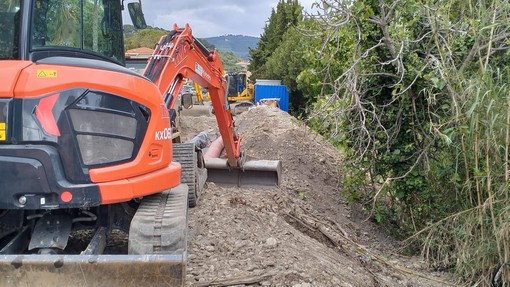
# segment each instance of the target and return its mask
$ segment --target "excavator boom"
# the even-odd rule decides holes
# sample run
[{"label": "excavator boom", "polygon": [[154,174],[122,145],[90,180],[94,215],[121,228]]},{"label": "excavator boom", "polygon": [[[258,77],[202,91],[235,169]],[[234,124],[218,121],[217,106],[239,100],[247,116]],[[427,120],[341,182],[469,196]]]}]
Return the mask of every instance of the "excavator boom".
[{"label": "excavator boom", "polygon": [[205,163],[208,170],[208,180],[226,184],[243,185],[280,185],[281,163],[278,161],[261,160],[263,161],[247,160],[241,150],[241,137],[235,132],[235,125],[228,101],[228,95],[229,77],[225,73],[217,50],[210,51],[197,39],[193,36],[190,26],[186,24],[185,28],[179,28],[176,24],[168,35],[162,37],[156,46],[154,53],[149,60],[145,70],[144,75],[156,84],[164,96],[164,100],[169,109],[173,109],[175,105],[185,79],[189,79],[207,89],[209,93],[226,157],[226,160],[217,157],[211,158],[205,158]]}]

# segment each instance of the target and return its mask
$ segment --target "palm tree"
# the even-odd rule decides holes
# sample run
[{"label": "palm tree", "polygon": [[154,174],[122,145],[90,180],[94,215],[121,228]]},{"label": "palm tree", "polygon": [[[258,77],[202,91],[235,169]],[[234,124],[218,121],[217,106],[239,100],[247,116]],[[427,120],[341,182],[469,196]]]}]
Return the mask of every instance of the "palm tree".
[{"label": "palm tree", "polygon": [[9,0],[5,1],[2,1],[2,3],[0,3],[0,11],[9,12],[16,12],[18,8],[19,10],[20,4],[20,0]]},{"label": "palm tree", "polygon": [[77,33],[76,29],[79,29],[79,19],[80,5],[78,0],[66,0],[62,1],[54,1],[52,4],[56,6],[52,9],[55,13],[55,20],[52,26],[55,28],[53,35],[51,39],[51,44],[55,45],[76,47],[79,46],[79,33]]},{"label": "palm tree", "polygon": [[99,25],[98,8],[98,0],[94,0],[93,17],[93,41],[93,51],[97,51],[99,50],[98,45],[98,29]]}]

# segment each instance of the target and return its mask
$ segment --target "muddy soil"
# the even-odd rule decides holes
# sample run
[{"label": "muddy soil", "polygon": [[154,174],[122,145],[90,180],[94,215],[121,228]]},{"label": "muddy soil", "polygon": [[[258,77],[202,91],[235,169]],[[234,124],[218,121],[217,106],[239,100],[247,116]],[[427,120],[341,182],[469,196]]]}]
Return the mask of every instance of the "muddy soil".
[{"label": "muddy soil", "polygon": [[[249,188],[225,187],[209,183],[201,196],[198,206],[189,211],[187,286],[289,286],[293,287],[322,286],[451,286],[454,281],[450,275],[431,271],[419,257],[406,257],[395,254],[400,243],[389,236],[359,211],[354,212],[342,197],[342,176],[339,171],[342,164],[342,155],[321,137],[295,118],[275,108],[258,107],[236,117],[236,124],[239,134],[243,137],[242,147],[248,156],[258,159],[281,160],[283,165],[283,178],[281,186],[270,188]],[[202,131],[207,131],[211,138],[218,136],[214,118],[210,116],[182,117],[181,126],[187,139]]]}]

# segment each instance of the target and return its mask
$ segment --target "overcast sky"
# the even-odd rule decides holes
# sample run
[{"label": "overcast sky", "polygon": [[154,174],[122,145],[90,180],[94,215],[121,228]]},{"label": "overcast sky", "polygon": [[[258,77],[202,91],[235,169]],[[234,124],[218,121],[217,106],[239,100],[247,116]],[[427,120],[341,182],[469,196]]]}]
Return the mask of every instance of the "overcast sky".
[{"label": "overcast sky", "polygon": [[[252,36],[259,37],[263,31],[266,21],[270,18],[271,9],[277,5],[278,0],[177,0],[142,0],[142,5],[145,17],[148,25],[171,30],[175,22],[180,28],[189,23],[193,31],[194,36],[202,38],[217,36],[228,34]],[[301,5],[309,11],[314,0],[300,0]]]}]

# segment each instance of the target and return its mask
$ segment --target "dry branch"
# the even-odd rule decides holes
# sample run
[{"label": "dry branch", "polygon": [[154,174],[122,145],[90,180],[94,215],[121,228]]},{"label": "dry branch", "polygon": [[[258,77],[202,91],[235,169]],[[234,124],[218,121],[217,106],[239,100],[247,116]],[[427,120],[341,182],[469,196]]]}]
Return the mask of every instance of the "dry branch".
[{"label": "dry branch", "polygon": [[221,279],[217,279],[205,282],[196,283],[191,286],[195,287],[221,287],[239,285],[243,285],[254,284],[269,280],[271,278],[277,274],[273,272],[271,273],[267,273],[256,275],[251,275],[238,277]]}]

